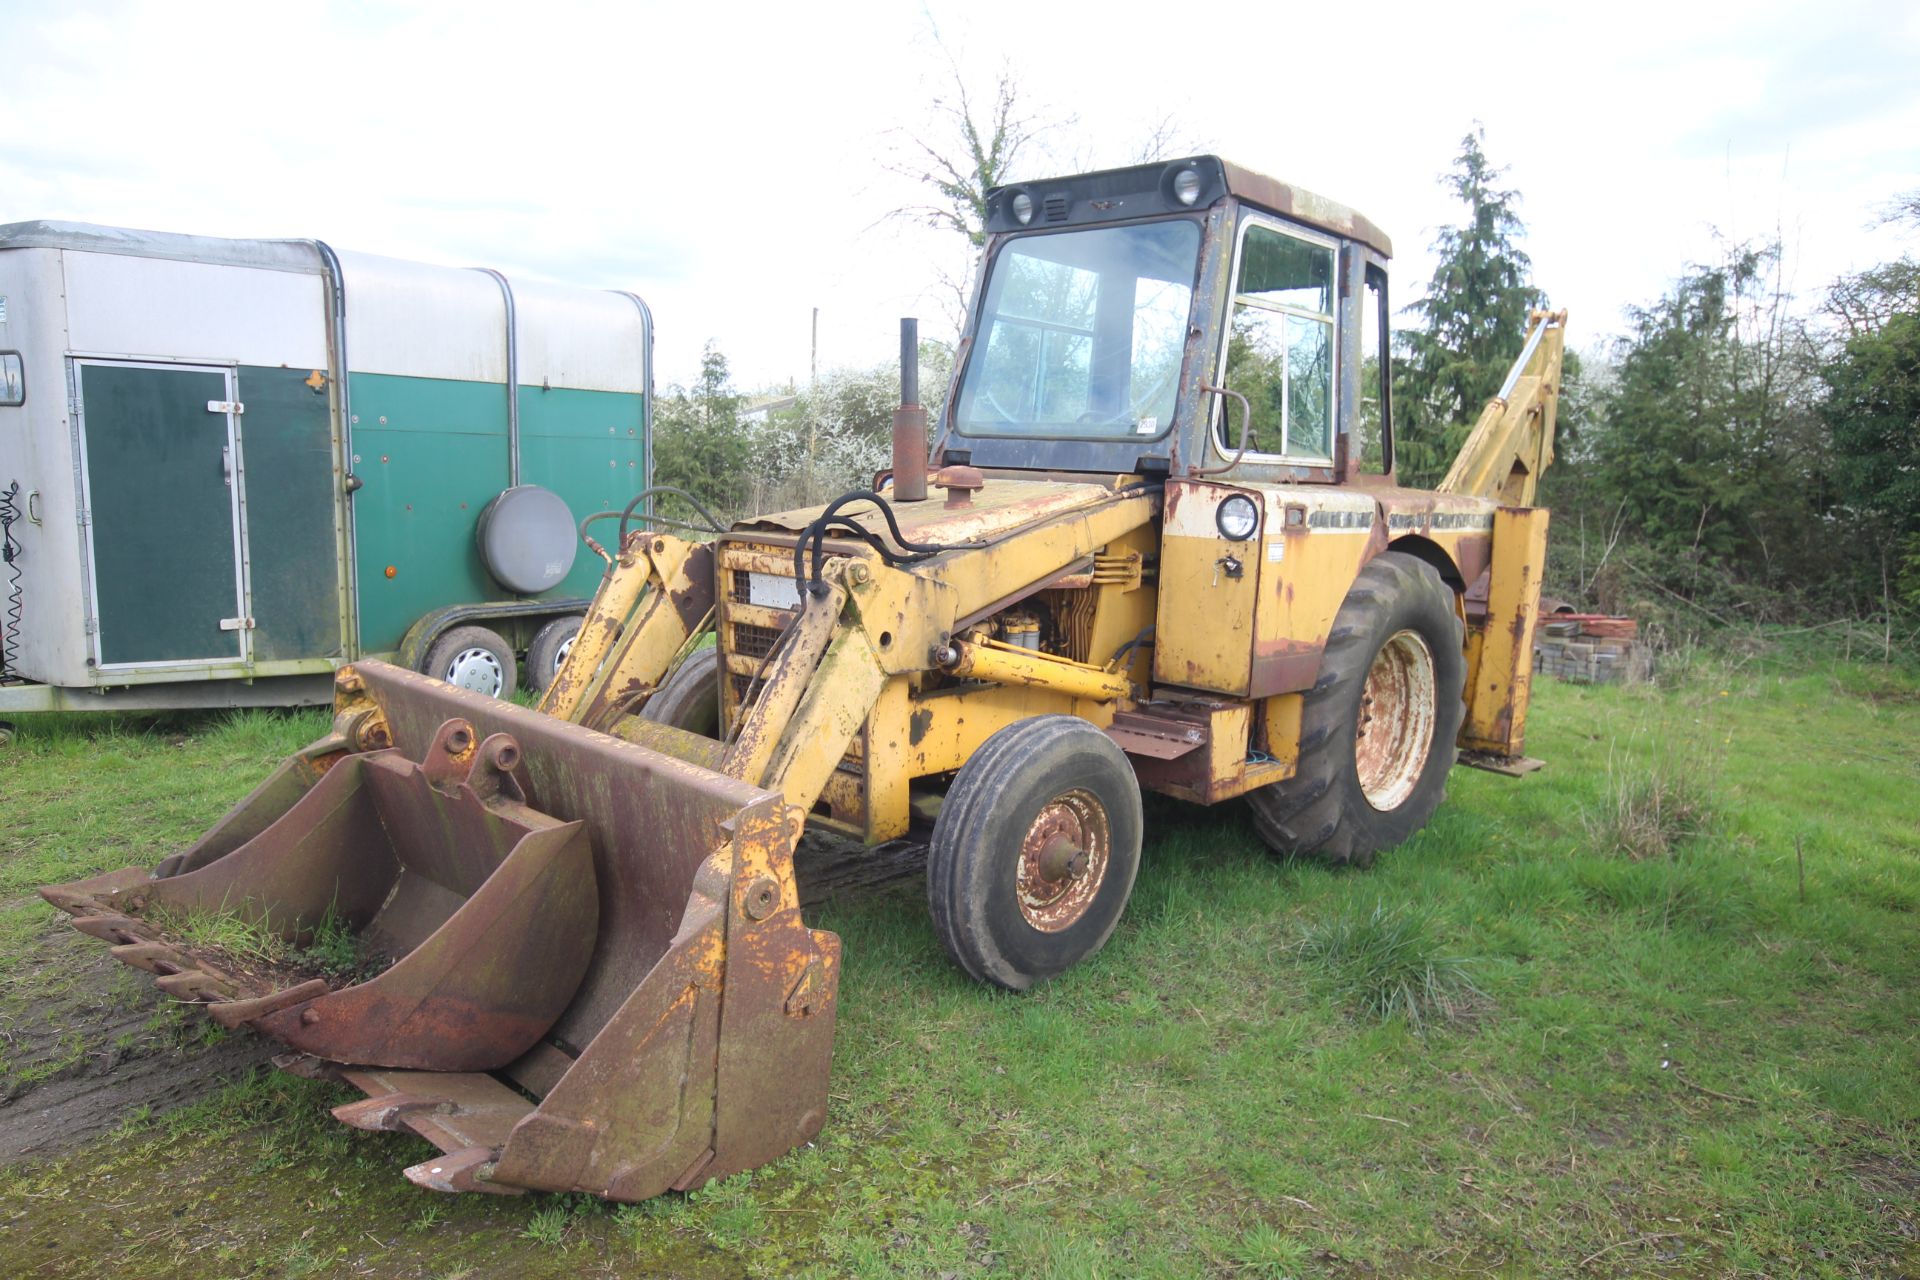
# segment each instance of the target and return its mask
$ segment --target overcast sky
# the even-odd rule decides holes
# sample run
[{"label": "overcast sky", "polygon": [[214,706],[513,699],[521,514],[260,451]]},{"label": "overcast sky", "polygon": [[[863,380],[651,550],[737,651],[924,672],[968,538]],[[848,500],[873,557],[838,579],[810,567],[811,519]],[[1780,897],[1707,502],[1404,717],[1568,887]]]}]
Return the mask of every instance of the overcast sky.
[{"label": "overcast sky", "polygon": [[1184,140],[1359,208],[1395,238],[1399,303],[1412,299],[1431,268],[1426,246],[1454,211],[1437,181],[1473,120],[1485,124],[1488,152],[1520,192],[1537,283],[1571,312],[1572,342],[1584,348],[1620,328],[1622,307],[1655,298],[1685,263],[1714,255],[1714,233],[1784,236],[1795,289],[1811,297],[1835,276],[1915,246],[1874,216],[1898,192],[1920,188],[1920,4],[1900,3],[1616,3],[1604,6],[1360,6],[968,3],[684,4],[63,4],[0,0],[0,222],[50,217],[229,236],[316,236],[342,247],[642,292],[655,309],[661,382],[688,379],[707,339],[718,340],[743,388],[807,378],[811,309],[819,307],[821,367],[889,360],[899,315],[942,316],[939,270],[954,270],[954,239],[885,216],[917,195],[886,168],[931,122],[930,103],[952,83],[934,28],[981,99],[1008,66],[1037,121],[1057,121],[1024,176],[1130,161],[1146,128],[1171,114]]}]

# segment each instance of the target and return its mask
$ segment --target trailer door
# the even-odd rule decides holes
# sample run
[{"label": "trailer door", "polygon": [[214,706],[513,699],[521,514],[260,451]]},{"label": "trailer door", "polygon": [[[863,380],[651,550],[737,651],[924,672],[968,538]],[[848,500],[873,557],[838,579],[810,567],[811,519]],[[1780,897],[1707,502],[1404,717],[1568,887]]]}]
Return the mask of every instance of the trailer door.
[{"label": "trailer door", "polygon": [[95,663],[102,668],[228,662],[247,656],[242,526],[232,371],[219,367],[77,359],[74,366]]}]

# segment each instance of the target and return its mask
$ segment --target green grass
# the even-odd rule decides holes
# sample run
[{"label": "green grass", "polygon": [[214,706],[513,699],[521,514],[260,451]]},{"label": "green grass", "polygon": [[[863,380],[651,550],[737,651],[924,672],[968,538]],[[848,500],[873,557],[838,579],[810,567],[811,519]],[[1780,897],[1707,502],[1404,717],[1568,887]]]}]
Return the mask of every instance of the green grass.
[{"label": "green grass", "polygon": [[[916,885],[831,906],[820,922],[846,939],[831,1106],[820,1140],[760,1171],[634,1207],[576,1197],[434,1197],[398,1177],[424,1144],[346,1129],[326,1117],[341,1090],[276,1074],[244,1082],[189,1108],[157,1114],[65,1160],[0,1173],[0,1274],[107,1275],[631,1275],[1010,1276],[1900,1275],[1920,1264],[1920,675],[1876,666],[1699,656],[1664,688],[1538,687],[1527,744],[1549,767],[1521,781],[1458,769],[1436,821],[1365,874],[1275,862],[1237,814],[1150,801],[1148,853],[1126,918],[1099,957],[1024,997],[972,986],[939,953]],[[0,969],[33,977],[51,912],[23,896],[37,883],[150,860],[199,832],[285,752],[320,731],[315,716],[178,722],[149,733],[121,723],[30,725],[0,760]],[[1701,822],[1666,829],[1656,855],[1608,837],[1624,796],[1643,813],[1646,779],[1669,780],[1695,761]]]},{"label": "green grass", "polygon": [[1470,963],[1439,950],[1432,914],[1408,904],[1390,908],[1376,902],[1369,911],[1354,903],[1339,912],[1309,922],[1298,944],[1303,957],[1330,973],[1335,989],[1368,1015],[1381,1020],[1404,1019],[1415,1032],[1423,1032],[1432,1022],[1448,1020],[1463,1012],[1472,997],[1482,994],[1470,976]]}]

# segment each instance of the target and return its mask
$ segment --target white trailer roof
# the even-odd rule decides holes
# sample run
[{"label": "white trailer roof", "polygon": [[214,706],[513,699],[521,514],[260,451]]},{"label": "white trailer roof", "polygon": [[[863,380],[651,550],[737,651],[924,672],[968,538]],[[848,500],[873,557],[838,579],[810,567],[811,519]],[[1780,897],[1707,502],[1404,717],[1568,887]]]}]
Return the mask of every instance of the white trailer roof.
[{"label": "white trailer roof", "polygon": [[[343,279],[351,371],[481,381],[504,381],[507,370],[505,333],[507,294],[494,274],[483,268],[448,267],[343,250],[338,256]],[[637,297],[621,292],[508,278],[516,313],[518,381],[522,384],[623,392],[647,392],[650,318]],[[331,251],[318,241],[286,239],[243,240],[56,221],[31,221],[0,225],[0,249],[38,248],[325,276]],[[324,329],[316,327],[299,350],[262,363],[314,362],[310,347],[323,340]],[[118,329],[102,337],[103,350],[151,352]],[[319,326],[325,307],[269,328]],[[208,348],[227,356],[233,341]],[[136,293],[164,293],[144,286]]]}]

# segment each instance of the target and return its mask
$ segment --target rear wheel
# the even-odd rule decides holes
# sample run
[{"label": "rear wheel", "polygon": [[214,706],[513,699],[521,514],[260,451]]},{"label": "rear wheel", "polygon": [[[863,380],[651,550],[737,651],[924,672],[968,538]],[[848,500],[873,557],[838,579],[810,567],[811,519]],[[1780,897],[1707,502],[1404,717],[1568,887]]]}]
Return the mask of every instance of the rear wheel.
[{"label": "rear wheel", "polygon": [[546,623],[536,634],[527,649],[527,673],[529,684],[534,690],[544,692],[552,683],[565,660],[584,621],[583,615],[568,615]]},{"label": "rear wheel", "polygon": [[1097,952],[1114,930],[1130,894],[1139,865],[1143,822],[1139,787],[1124,753],[1101,730],[1075,717],[1054,714],[1017,722],[992,735],[958,772],[936,819],[927,862],[929,905],[936,932],[952,959],[974,979],[1018,991],[1051,977]]},{"label": "rear wheel", "polygon": [[721,670],[718,647],[708,647],[689,654],[646,702],[640,713],[640,717],[716,739],[720,738],[720,710],[719,701]]},{"label": "rear wheel", "polygon": [[1454,610],[1454,595],[1431,565],[1405,553],[1386,552],[1367,563],[1335,618],[1315,686],[1303,696],[1299,769],[1294,777],[1248,793],[1256,830],[1275,851],[1316,857],[1336,864],[1369,865],[1379,850],[1401,843],[1424,826],[1442,799],[1463,714],[1465,674],[1462,626]]},{"label": "rear wheel", "polygon": [[511,698],[517,685],[517,671],[513,649],[502,636],[488,628],[476,626],[461,626],[448,631],[431,646],[422,665],[424,673],[460,687],[501,699]]}]

